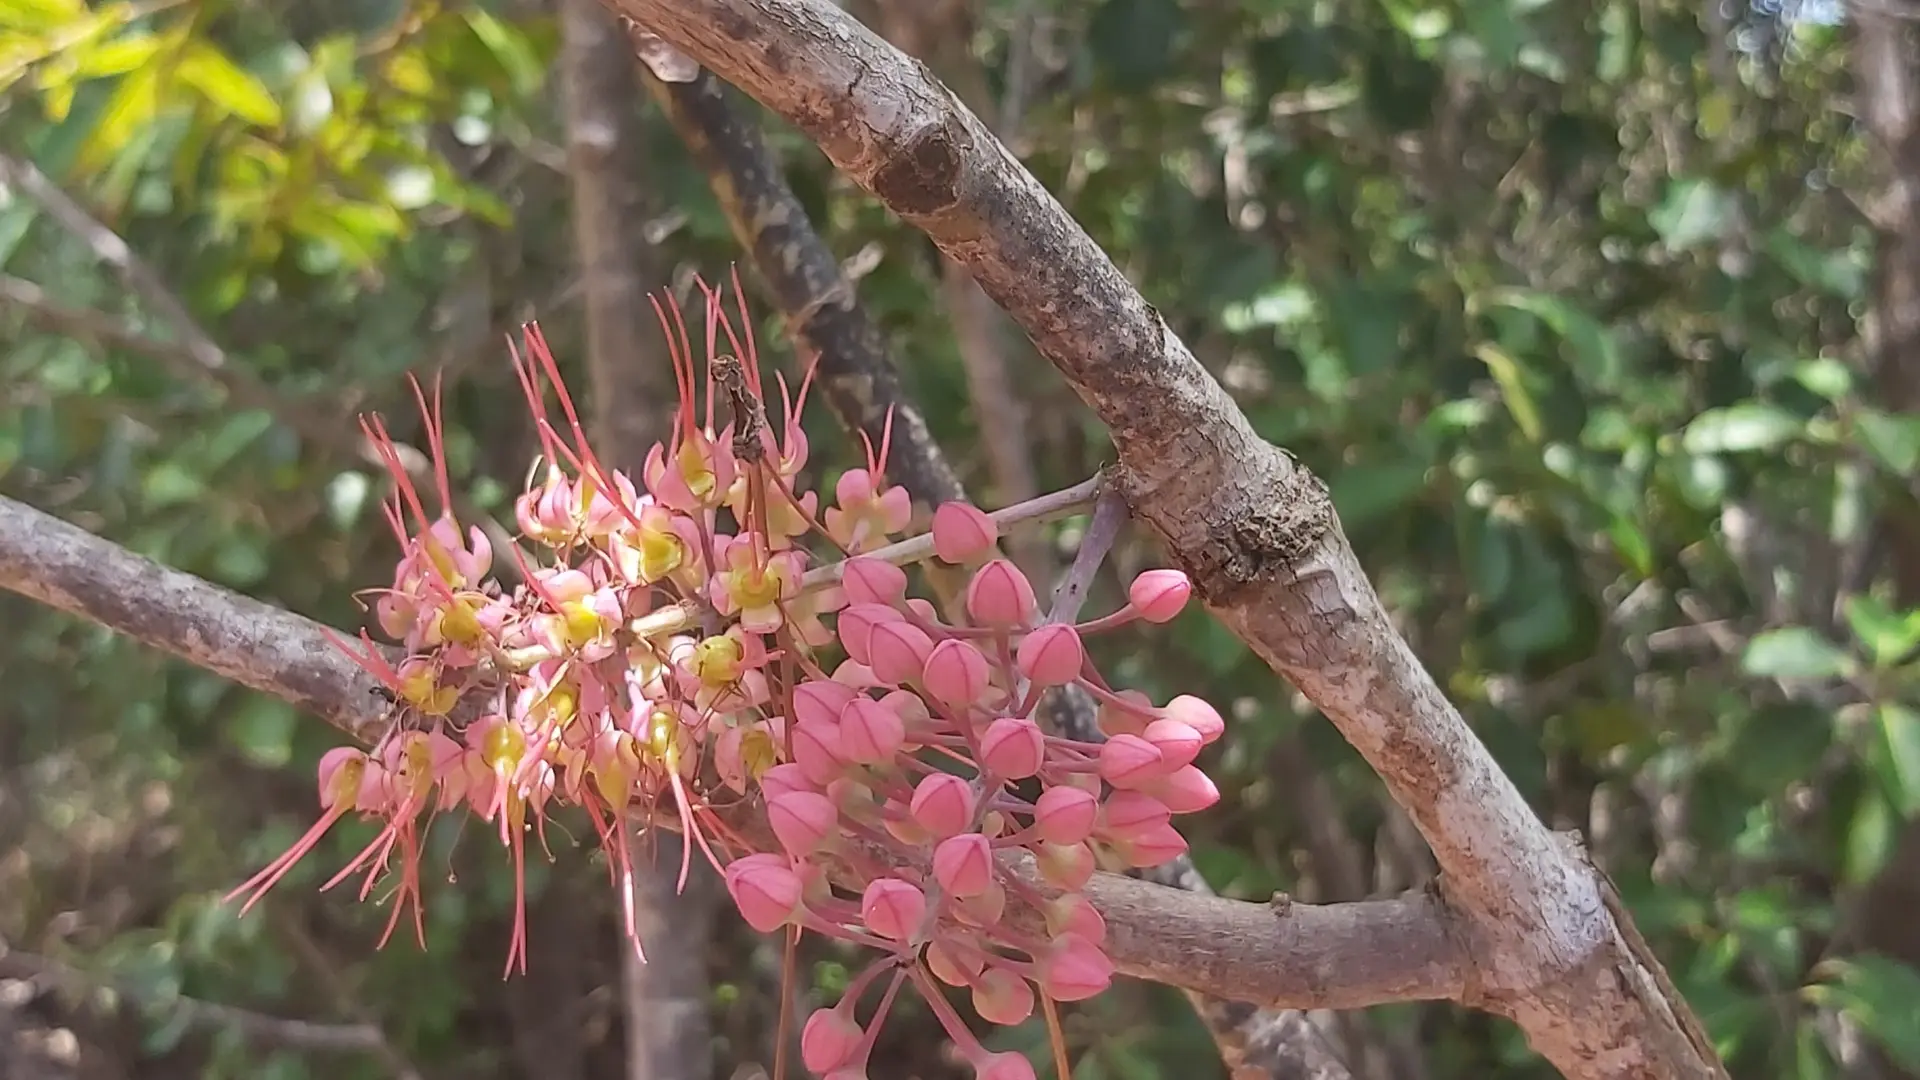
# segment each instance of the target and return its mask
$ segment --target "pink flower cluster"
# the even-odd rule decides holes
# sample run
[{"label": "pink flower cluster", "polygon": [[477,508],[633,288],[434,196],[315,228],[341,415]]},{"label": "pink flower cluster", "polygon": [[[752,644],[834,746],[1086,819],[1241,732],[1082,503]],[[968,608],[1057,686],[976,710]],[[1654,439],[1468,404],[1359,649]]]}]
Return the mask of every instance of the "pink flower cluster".
[{"label": "pink flower cluster", "polygon": [[[377,417],[366,424],[397,482],[385,512],[404,549],[392,583],[373,604],[379,626],[404,646],[403,660],[368,640],[348,653],[383,682],[399,709],[394,730],[371,750],[334,749],[319,764],[321,819],[295,846],[234,892],[252,906],[340,819],[353,813],[385,822],[375,839],[324,887],[364,871],[363,898],[382,880],[394,881],[388,938],[409,907],[422,942],[419,836],[435,814],[463,807],[494,825],[516,868],[516,918],[506,966],[525,968],[524,845],[557,804],[581,807],[595,824],[634,937],[629,823],[661,821],[683,833],[681,884],[697,847],[720,872],[742,916],[759,931],[814,932],[879,951],[837,1004],[812,1014],[801,1033],[805,1066],[830,1080],[857,1080],[899,987],[912,981],[983,1079],[1014,1080],[1035,1075],[1023,1056],[985,1050],[939,986],[962,989],[984,1021],[1017,1025],[1041,1002],[1085,1000],[1111,981],[1103,917],[1083,893],[1100,856],[1137,868],[1158,865],[1187,849],[1171,818],[1212,806],[1219,793],[1194,761],[1224,730],[1219,713],[1191,695],[1155,707],[1143,694],[1112,689],[1091,664],[1083,638],[1137,621],[1167,622],[1189,601],[1188,579],[1171,569],[1139,574],[1122,609],[1087,621],[1055,621],[1041,610],[1030,580],[995,551],[1002,525],[1022,519],[1020,506],[992,515],[960,502],[938,506],[926,536],[899,540],[912,516],[906,493],[886,480],[887,438],[823,495],[795,489],[808,455],[796,401],[781,381],[781,430],[768,421],[750,333],[737,336],[718,293],[706,285],[707,375],[698,381],[686,326],[676,309],[658,305],[682,392],[672,436],[645,459],[640,487],[593,455],[552,356],[534,327],[513,357],[543,444],[546,470],[517,501],[516,584],[502,587],[486,533],[453,520],[438,405],[416,390],[432,444],[441,513],[430,517]],[[1087,744],[1047,734],[1033,719],[1042,693],[1072,683],[1094,697],[1107,741]],[[971,571],[948,616],[911,592],[907,566],[930,557]],[[864,1023],[855,1013],[868,989],[886,983]],[[561,405],[563,425],[548,418],[548,387]],[[833,551],[824,561],[803,540]]]}]

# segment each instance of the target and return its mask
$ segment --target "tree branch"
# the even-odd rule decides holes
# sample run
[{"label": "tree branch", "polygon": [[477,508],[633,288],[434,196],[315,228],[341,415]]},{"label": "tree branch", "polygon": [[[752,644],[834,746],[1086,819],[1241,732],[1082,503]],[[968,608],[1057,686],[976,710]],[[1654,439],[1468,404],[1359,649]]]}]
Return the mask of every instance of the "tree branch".
[{"label": "tree branch", "polygon": [[[30,323],[67,336],[124,350],[153,360],[184,381],[215,385],[240,407],[261,410],[315,446],[346,460],[358,460],[384,472],[386,465],[376,450],[327,413],[299,402],[290,402],[232,358],[191,315],[151,266],[145,263],[118,234],[93,216],[29,161],[0,152],[0,183],[15,187],[39,205],[68,232],[86,243],[132,292],[169,324],[178,342],[157,340],[129,321],[106,313],[59,304],[35,283],[0,274],[0,304],[22,312]],[[497,551],[509,552],[515,543],[508,530],[457,493],[455,511],[466,521],[482,526]],[[434,484],[432,462],[415,447],[395,443],[401,464],[417,483]],[[500,572],[509,579],[518,573],[512,559],[501,559]]]},{"label": "tree branch", "polygon": [[[1396,1001],[1460,999],[1486,978],[1472,969],[1455,919],[1443,897],[1429,890],[1392,899],[1320,906],[1279,902],[1269,905],[1204,896],[1114,874],[1097,873],[1085,893],[1108,923],[1107,948],[1120,972],[1225,999],[1281,1009],[1354,1008]],[[156,564],[22,504],[0,497],[0,586],[101,624],[315,713],[365,745],[387,727],[386,704],[370,692],[374,683],[331,645],[322,626]],[[1008,916],[1039,932],[1042,915],[1014,901]]]},{"label": "tree branch", "polygon": [[1367,759],[1434,849],[1447,898],[1468,918],[1482,976],[1472,1002],[1517,1021],[1536,1050],[1572,1077],[1724,1077],[1714,1049],[1656,959],[1621,922],[1611,889],[1584,858],[1545,828],[1396,632],[1340,529],[1324,484],[1289,454],[1260,440],[1238,408],[1104,253],[970,112],[917,65],[825,0],[603,0],[795,123],[844,171],[964,265],[1062,373],[1111,431],[1128,500],[1194,582],[1209,610],[1308,697]]},{"label": "tree branch", "polygon": [[250,1040],[305,1051],[380,1053],[389,1048],[381,1029],[370,1023],[331,1024],[272,1016],[233,1006],[186,997],[144,992],[127,981],[88,973],[51,958],[17,950],[0,950],[0,978],[17,979],[53,988],[70,995],[80,996],[107,990],[159,1010],[172,1011],[197,1028],[230,1030]]}]

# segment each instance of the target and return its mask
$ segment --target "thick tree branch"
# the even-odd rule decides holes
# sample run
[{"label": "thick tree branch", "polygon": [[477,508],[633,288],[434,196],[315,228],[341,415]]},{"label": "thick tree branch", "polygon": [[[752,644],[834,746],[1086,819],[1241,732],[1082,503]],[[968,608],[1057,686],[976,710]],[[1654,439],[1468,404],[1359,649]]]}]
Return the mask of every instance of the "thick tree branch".
[{"label": "thick tree branch", "polygon": [[1724,1077],[1713,1047],[1653,956],[1621,922],[1611,889],[1578,852],[1548,832],[1398,635],[1340,529],[1324,484],[1290,455],[1260,440],[1234,403],[1106,255],[976,119],[918,65],[824,0],[603,0],[797,124],[844,171],[964,264],[1107,425],[1114,440],[1129,501],[1195,583],[1210,610],[1318,706],[1375,769],[1434,850],[1447,898],[1468,917],[1482,975],[1474,1003],[1518,1021],[1536,1050],[1573,1077]]},{"label": "thick tree branch", "polygon": [[[1430,890],[1393,899],[1334,905],[1262,904],[1203,896],[1114,874],[1097,873],[1085,893],[1107,921],[1109,950],[1120,972],[1225,999],[1280,1009],[1353,1008],[1396,1001],[1460,999],[1485,979],[1471,968],[1460,927],[1444,899]],[[387,729],[386,705],[371,693],[373,682],[333,647],[321,625],[165,568],[16,501],[0,498],[0,586],[91,620],[315,713],[365,745]],[[1040,928],[1040,915],[1015,902],[1009,916]]]}]

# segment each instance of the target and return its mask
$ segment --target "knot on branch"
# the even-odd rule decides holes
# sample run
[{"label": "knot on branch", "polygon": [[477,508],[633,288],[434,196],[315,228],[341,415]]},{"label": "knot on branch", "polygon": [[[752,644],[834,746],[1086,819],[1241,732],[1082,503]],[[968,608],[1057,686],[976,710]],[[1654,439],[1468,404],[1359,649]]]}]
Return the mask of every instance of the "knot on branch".
[{"label": "knot on branch", "polygon": [[959,199],[960,178],[965,159],[973,151],[972,140],[959,115],[949,111],[943,114],[938,123],[927,126],[914,133],[873,175],[872,186],[877,197],[905,215],[931,214],[954,205]]},{"label": "knot on branch", "polygon": [[1196,589],[1208,603],[1225,603],[1243,590],[1286,580],[1335,526],[1334,509],[1326,484],[1281,449],[1267,447],[1257,460],[1245,462],[1242,482],[1215,495],[1201,542],[1191,551],[1189,571]]}]

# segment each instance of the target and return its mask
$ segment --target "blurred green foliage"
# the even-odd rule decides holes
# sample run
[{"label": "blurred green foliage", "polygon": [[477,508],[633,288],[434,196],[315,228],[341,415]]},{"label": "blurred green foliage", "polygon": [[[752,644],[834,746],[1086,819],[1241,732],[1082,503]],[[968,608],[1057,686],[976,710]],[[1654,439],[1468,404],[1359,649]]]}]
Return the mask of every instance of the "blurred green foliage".
[{"label": "blurred green foliage", "polygon": [[[1872,306],[1871,154],[1849,112],[1845,27],[1659,0],[987,0],[972,51],[997,93],[1026,62],[1022,156],[1238,397],[1260,430],[1327,477],[1353,543],[1409,638],[1546,822],[1583,832],[1739,1077],[1859,1076],[1856,1043],[1920,1073],[1914,934],[1884,936],[1868,887],[1889,877],[1920,891],[1920,857],[1896,858],[1920,810],[1920,610],[1891,590],[1877,520],[1920,470],[1920,418],[1875,394],[1858,326]],[[340,626],[357,625],[352,590],[380,584],[392,549],[371,509],[378,479],[351,455],[354,411],[381,408],[403,438],[417,437],[402,374],[436,367],[448,373],[456,483],[498,512],[532,453],[500,339],[535,314],[566,354],[580,343],[551,11],[535,3],[0,0],[0,145],[28,155],[130,243],[276,405],[245,408],[178,353],[179,331],[106,272],[88,246],[18,193],[0,193],[0,269],[149,342],[51,327],[20,303],[0,304],[0,487],[157,559]],[[127,1076],[387,1076],[409,1061],[431,1076],[616,1076],[620,1068],[612,912],[586,851],[563,836],[537,873],[531,985],[495,983],[510,886],[487,845],[436,833],[434,862],[459,884],[430,890],[430,949],[370,952],[384,913],[313,889],[365,836],[332,837],[256,917],[240,922],[216,898],[307,826],[312,764],[333,735],[285,707],[13,598],[0,597],[0,938],[138,990],[133,1014],[50,1013]],[[1174,627],[1113,645],[1117,673],[1156,694],[1196,691],[1230,708],[1235,724],[1212,764],[1227,798],[1192,829],[1196,862],[1223,893],[1347,898],[1421,883],[1426,857],[1359,758],[1223,629],[1193,612]],[[986,466],[929,247],[775,126],[795,186],[839,253],[878,256],[859,283],[943,442],[977,488]],[[1207,1038],[1176,994],[1128,987],[1068,1016],[1081,1079],[1209,1075]],[[1515,1031],[1454,1007],[1408,1005],[1370,1014],[1388,1076],[1543,1078]],[[655,235],[676,267],[714,272],[738,255],[704,178],[649,109]],[[736,927],[714,944],[716,1075],[769,1056],[778,953]],[[1103,437],[1049,370],[1009,337],[1006,355],[1033,410],[1034,456],[1051,484],[1078,481],[1104,458]],[[378,1020],[385,1053],[311,1053],[188,1026],[177,994],[327,1022]],[[956,1076],[912,1012],[885,1039],[876,1075]],[[825,468],[855,460],[821,415],[811,422]],[[846,959],[828,949],[809,962],[812,984],[831,991]],[[762,303],[761,340],[780,352],[780,314]],[[316,415],[340,430],[338,443],[304,437]],[[1009,1033],[1007,1046],[1040,1047],[1038,1024]]]}]

